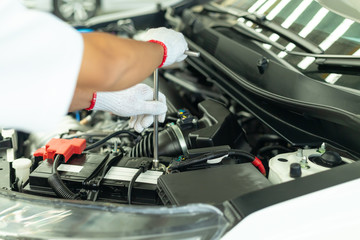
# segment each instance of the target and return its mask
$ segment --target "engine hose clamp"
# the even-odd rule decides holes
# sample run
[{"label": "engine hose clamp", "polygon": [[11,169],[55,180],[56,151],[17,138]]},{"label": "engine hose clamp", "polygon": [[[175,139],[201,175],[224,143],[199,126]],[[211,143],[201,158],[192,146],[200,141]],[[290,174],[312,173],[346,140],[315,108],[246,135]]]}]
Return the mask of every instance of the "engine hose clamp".
[{"label": "engine hose clamp", "polygon": [[180,145],[182,151],[185,156],[187,155],[188,151],[187,145],[184,137],[181,130],[177,125],[173,124],[169,126],[171,127],[170,128],[174,131],[175,135],[177,138]]}]

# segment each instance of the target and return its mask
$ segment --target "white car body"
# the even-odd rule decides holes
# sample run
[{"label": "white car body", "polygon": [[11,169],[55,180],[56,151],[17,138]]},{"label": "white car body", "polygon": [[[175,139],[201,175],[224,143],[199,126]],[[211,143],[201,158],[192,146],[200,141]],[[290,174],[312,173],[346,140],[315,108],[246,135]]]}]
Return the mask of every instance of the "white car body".
[{"label": "white car body", "polygon": [[221,238],[224,240],[241,239],[250,239],[254,240],[261,239],[273,240],[284,239],[290,240],[311,239],[325,239],[329,240],[334,239],[345,239],[349,240],[354,239],[359,239],[360,229],[359,230],[360,222],[359,218],[360,210],[358,204],[360,200],[360,178],[352,181],[348,182],[305,195],[268,207],[253,213],[246,217],[225,235]]},{"label": "white car body", "polygon": [[[60,1],[56,2],[52,0],[21,0],[24,5],[32,9],[36,9],[44,11],[53,13],[60,18],[70,23],[75,24],[82,24],[89,19],[97,15],[104,15],[113,13],[124,12],[139,9],[151,7],[155,8],[160,1],[156,0],[141,0],[137,1],[123,0],[106,0],[70,1]],[[99,4],[98,6],[97,1]]]},{"label": "white car body", "polygon": [[[102,0],[100,4],[100,8],[103,13],[113,12],[134,9],[146,6],[155,4],[159,2],[158,0],[135,0],[137,1],[131,0]],[[22,0],[23,4],[28,7],[31,8],[38,9],[44,11],[52,12],[54,9],[52,0]]]},{"label": "white car body", "polygon": [[51,0],[22,0],[21,2],[26,6],[29,8],[39,9],[39,10],[51,12],[53,11],[53,5]]},{"label": "white car body", "polygon": [[[360,231],[360,207],[357,207],[360,201],[360,178],[340,184],[287,200],[256,211],[247,216],[222,237],[223,240],[242,239],[276,240],[281,239],[293,240],[308,239],[359,239]],[[92,24],[106,20],[116,19],[120,17],[134,16],[145,13],[138,8],[151,12],[155,10],[157,1],[155,0],[103,0],[101,3],[101,11],[104,13],[117,12],[106,16],[96,17],[88,22]],[[22,0],[26,6],[50,12],[54,11],[53,10],[52,0]],[[123,10],[132,10],[125,14]]]}]

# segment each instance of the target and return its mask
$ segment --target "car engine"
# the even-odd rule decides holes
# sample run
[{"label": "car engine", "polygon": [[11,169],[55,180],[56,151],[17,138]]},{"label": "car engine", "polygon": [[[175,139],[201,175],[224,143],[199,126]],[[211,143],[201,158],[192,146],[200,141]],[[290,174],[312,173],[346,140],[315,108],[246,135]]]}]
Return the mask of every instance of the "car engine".
[{"label": "car engine", "polygon": [[[327,150],[325,144],[318,146],[293,146],[240,106],[198,72],[186,64],[174,69],[161,70],[160,90],[167,95],[168,110],[166,121],[159,126],[159,154],[160,166],[157,170],[153,168],[153,129],[150,128],[139,134],[128,127],[128,119],[119,117],[106,112],[91,112],[83,111],[67,115],[58,132],[44,134],[33,133],[25,137],[20,133],[7,134],[8,130],[3,130],[3,144],[16,136],[25,139],[19,142],[17,152],[23,152],[28,158],[15,159],[10,163],[15,170],[10,176],[10,186],[12,190],[34,195],[91,201],[113,202],[123,204],[156,205],[181,205],[200,202],[204,203],[219,204],[232,198],[276,184],[330,169],[353,161],[332,150]],[[80,145],[72,140],[83,140]],[[144,81],[151,85],[151,78]],[[70,156],[64,160],[65,152]]]},{"label": "car engine", "polygon": [[[353,162],[354,155],[331,144],[320,141],[291,141],[273,127],[241,104],[237,98],[216,83],[215,79],[189,57],[184,63],[165,69],[159,69],[160,91],[167,96],[168,111],[165,122],[159,125],[158,150],[160,163],[158,167],[153,166],[154,151],[153,127],[151,127],[139,134],[129,128],[128,119],[116,116],[108,112],[82,111],[68,114],[55,132],[27,134],[10,129],[3,129],[1,135],[1,168],[8,173],[2,175],[2,188],[38,196],[98,202],[139,205],[183,205],[191,203],[205,203],[217,205],[240,196],[276,185],[319,173]],[[103,31],[127,37],[135,37],[142,32],[135,29],[132,20],[122,20],[117,22],[98,26],[91,30]],[[143,82],[152,86],[152,76]],[[189,22],[192,17],[184,16]],[[212,41],[210,37],[204,41]]]}]

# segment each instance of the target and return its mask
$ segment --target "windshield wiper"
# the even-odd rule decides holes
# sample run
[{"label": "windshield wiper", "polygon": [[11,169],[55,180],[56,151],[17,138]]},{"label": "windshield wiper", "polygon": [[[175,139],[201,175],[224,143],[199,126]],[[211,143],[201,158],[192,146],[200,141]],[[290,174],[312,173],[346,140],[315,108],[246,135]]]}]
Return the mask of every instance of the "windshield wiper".
[{"label": "windshield wiper", "polygon": [[240,18],[242,17],[249,20],[262,27],[272,31],[272,32],[276,33],[291,42],[295,43],[299,47],[308,52],[318,54],[325,52],[321,48],[307,40],[285,28],[279,25],[267,20],[265,15],[260,15],[239,10],[239,9],[224,7],[215,3],[211,3],[204,6],[204,10],[208,11],[213,12],[221,13],[231,15]]},{"label": "windshield wiper", "polygon": [[328,67],[332,66],[337,67],[360,67],[360,58],[327,58],[319,57],[316,59],[316,63],[320,66]]},{"label": "windshield wiper", "polygon": [[316,59],[315,63],[324,67],[328,66],[351,67],[360,67],[360,56],[352,55],[343,55],[327,54],[309,53],[305,52],[291,51],[287,50],[284,46],[278,43],[273,41],[266,36],[258,32],[254,29],[250,27],[243,23],[238,23],[232,27],[232,29],[252,39],[263,43],[268,44],[290,55],[298,56],[303,57],[312,57]]},{"label": "windshield wiper", "polygon": [[[352,55],[346,55],[324,54],[322,50],[318,47],[299,36],[282,27],[275,24],[278,28],[291,33],[292,35],[296,35],[298,39],[302,39],[302,43],[299,44],[304,47],[304,41],[308,47],[305,48],[309,52],[288,51],[286,47],[282,45],[277,42],[273,41],[268,37],[262,33],[258,32],[253,28],[248,26],[244,23],[237,21],[235,22],[237,23],[230,26],[229,27],[239,33],[248,37],[253,40],[258,41],[262,43],[268,44],[290,55],[298,56],[303,57],[312,57],[316,59],[315,63],[321,66],[355,67],[355,68],[360,67],[360,56]],[[253,14],[234,9],[231,11],[227,8],[222,7],[214,3],[206,5],[205,10],[219,13],[224,13],[239,17],[249,18],[256,19],[257,17]],[[267,21],[266,25],[273,25],[271,22]],[[297,41],[293,41],[296,45],[300,43]],[[309,47],[309,46],[313,45],[315,47]]]},{"label": "windshield wiper", "polygon": [[320,66],[327,67],[333,66],[336,67],[353,67],[357,68],[360,67],[360,56],[356,55],[346,55],[326,54],[317,54],[305,53],[294,51],[286,51],[287,54],[293,55],[307,57],[312,57],[316,59],[314,62]]}]

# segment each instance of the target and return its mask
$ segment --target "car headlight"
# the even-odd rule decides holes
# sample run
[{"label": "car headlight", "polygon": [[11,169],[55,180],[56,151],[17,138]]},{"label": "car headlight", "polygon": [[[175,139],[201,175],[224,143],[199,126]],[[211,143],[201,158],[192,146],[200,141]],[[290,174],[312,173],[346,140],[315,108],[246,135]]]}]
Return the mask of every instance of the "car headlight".
[{"label": "car headlight", "polygon": [[111,204],[100,204],[96,203],[86,204],[75,201],[50,200],[42,198],[10,193],[6,191],[0,191],[0,236],[7,237],[45,239],[66,239],[70,238],[83,239],[217,239],[222,235],[228,225],[222,213],[216,208],[209,205],[201,204],[196,204],[179,207],[130,207]]}]

